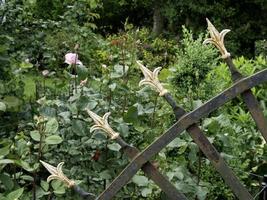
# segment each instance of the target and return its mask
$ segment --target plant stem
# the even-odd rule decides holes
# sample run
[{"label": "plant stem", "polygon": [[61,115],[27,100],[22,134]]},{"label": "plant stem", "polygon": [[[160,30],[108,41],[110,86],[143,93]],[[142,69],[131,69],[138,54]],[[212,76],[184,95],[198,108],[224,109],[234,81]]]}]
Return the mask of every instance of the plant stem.
[{"label": "plant stem", "polygon": [[45,97],[46,95],[46,89],[45,76],[43,82],[44,95]]},{"label": "plant stem", "polygon": [[[112,101],[112,96],[113,96],[111,88],[109,88],[109,95],[107,96],[108,104],[108,111],[110,111],[110,109]],[[111,82],[111,76],[109,72],[108,77],[108,86]]]},{"label": "plant stem", "polygon": [[[38,126],[38,130],[40,134],[40,138],[38,152],[37,161],[38,163],[40,159],[41,161],[42,155],[42,149],[43,133],[43,124],[39,124]],[[34,174],[33,189],[33,200],[36,200],[36,184],[37,174],[35,169]]]},{"label": "plant stem", "polygon": [[43,129],[42,131],[43,128],[41,124],[38,128],[39,130],[40,135],[40,139],[38,151],[38,158],[37,159],[39,163],[40,158],[41,160],[42,154],[42,147],[43,133]]},{"label": "plant stem", "polygon": [[[108,160],[108,141],[107,139],[105,146],[105,159]],[[104,183],[104,188],[105,190],[107,186],[107,182],[105,178]],[[108,162],[105,162],[105,168],[108,169]]]},{"label": "plant stem", "polygon": [[[37,85],[37,81],[35,79],[35,99],[38,100],[39,99],[39,95],[38,91],[40,91],[36,88],[39,87]],[[39,84],[38,83],[38,85],[39,85]]]},{"label": "plant stem", "polygon": [[154,105],[152,117],[151,126],[153,127],[155,124],[155,117],[156,111],[158,100],[158,96],[156,96],[154,103]]},{"label": "plant stem", "polygon": [[33,187],[33,200],[36,200],[36,175],[37,177],[36,172],[35,170],[34,174]]},{"label": "plant stem", "polygon": [[[124,39],[124,42],[121,51],[122,49],[122,55],[123,71],[123,83],[126,87],[128,82],[128,77],[126,71],[125,52],[125,45],[126,41]],[[124,99],[122,109],[122,114],[120,115],[124,116],[124,113],[127,106],[128,95],[126,92],[124,95]]]},{"label": "plant stem", "polygon": [[74,77],[74,89],[76,95],[77,92],[77,78],[76,74],[77,72],[76,67],[76,63],[77,55],[75,59],[75,64],[73,64],[72,69],[73,67]]},{"label": "plant stem", "polygon": [[77,44],[74,48],[75,56],[75,61],[73,65],[74,75],[74,83],[75,93],[77,93],[77,66],[78,52],[78,46]]},{"label": "plant stem", "polygon": [[201,163],[202,159],[201,161],[202,155],[200,150],[199,148],[198,159],[198,166],[197,179],[197,183],[199,186],[201,174],[201,167],[202,161]]}]

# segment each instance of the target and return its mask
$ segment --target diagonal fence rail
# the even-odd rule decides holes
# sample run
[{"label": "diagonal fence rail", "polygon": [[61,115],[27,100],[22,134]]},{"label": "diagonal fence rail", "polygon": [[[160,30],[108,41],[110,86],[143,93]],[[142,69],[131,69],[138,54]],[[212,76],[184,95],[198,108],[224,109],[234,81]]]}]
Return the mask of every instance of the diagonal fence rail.
[{"label": "diagonal fence rail", "polygon": [[[131,159],[133,159],[140,153],[138,149],[132,146],[127,143],[112,129],[108,123],[108,117],[111,113],[106,113],[102,118],[96,114],[91,111],[87,109],[87,111],[91,118],[94,120],[95,124],[91,129],[91,131],[98,129],[100,129],[107,133],[111,138],[112,139],[116,140],[117,143],[122,147],[122,151]],[[141,169],[143,170],[146,176],[147,176],[157,184],[165,193],[170,200],[186,200],[187,198],[181,193],[170,183],[166,177],[161,174],[155,166],[148,161],[145,165],[143,165]]]},{"label": "diagonal fence rail", "polygon": [[[232,60],[229,51],[228,53],[226,49],[224,46],[224,35],[230,31],[228,28],[219,33],[215,27],[213,25],[207,18],[208,28],[211,36],[212,37],[205,40],[204,43],[211,43],[218,47],[222,55],[222,57],[225,61],[231,73],[231,77],[234,83],[235,82],[245,77],[237,70],[237,69]],[[252,92],[249,88],[248,90],[242,93],[241,92],[241,97],[244,101],[248,109],[258,128],[267,143],[267,122],[261,109],[259,103],[256,98],[252,93]]]},{"label": "diagonal fence rail", "polygon": [[[192,125],[198,122],[198,121],[223,105],[227,102],[233,99],[245,91],[262,83],[267,82],[267,69],[243,79],[234,84],[234,85],[212,99],[210,100],[200,107],[191,112],[186,114],[171,127],[162,135],[131,161],[128,165],[120,174],[109,186],[103,193],[99,195],[97,199],[110,199],[124,186],[145,163],[158,153],[165,147],[174,139],[184,131]],[[232,190],[236,191],[235,194],[240,200],[253,199],[252,197],[241,184],[240,182],[237,187],[234,184]],[[221,171],[221,166],[222,160],[214,154],[213,156],[215,161],[216,167]],[[226,177],[228,182],[237,181],[232,176]],[[247,192],[244,192],[245,195],[242,194],[242,190]],[[211,154],[213,152],[208,152]]]},{"label": "diagonal fence rail", "polygon": [[225,29],[220,34],[207,18],[208,28],[211,37],[203,42],[206,43],[211,43],[215,45],[221,53],[223,58],[228,66],[231,73],[231,77],[233,81],[233,85],[210,100],[198,108],[188,113],[180,106],[176,104],[172,96],[162,85],[158,79],[158,74],[161,68],[156,68],[153,72],[146,68],[141,62],[137,62],[145,77],[138,85],[148,84],[158,91],[160,96],[164,97],[167,102],[172,108],[176,118],[176,123],[157,139],[148,146],[145,150],[141,151],[125,142],[108,124],[108,120],[109,112],[102,117],[100,117],[88,109],[88,113],[95,123],[91,130],[101,129],[105,132],[122,147],[122,151],[128,156],[131,161],[128,165],[98,197],[93,194],[84,191],[76,185],[74,181],[69,180],[63,173],[61,168],[63,164],[61,164],[56,168],[42,161],[42,163],[52,175],[51,179],[56,178],[64,181],[70,187],[74,188],[74,190],[86,199],[107,200],[112,199],[121,188],[127,184],[130,180],[140,169],[144,171],[145,175],[155,182],[162,190],[167,195],[168,199],[175,200],[183,200],[187,199],[184,194],[177,190],[172,184],[150,161],[154,155],[158,153],[184,131],[187,131],[195,142],[210,161],[226,183],[231,189],[238,199],[243,200],[250,200],[254,199],[252,196],[236,176],[220,155],[216,149],[209,141],[202,130],[198,127],[197,123],[202,119],[221,106],[240,95],[247,107],[251,115],[263,137],[267,142],[267,122],[256,98],[252,93],[251,88],[263,83],[267,82],[267,69],[248,77],[243,76],[237,69],[233,63],[230,54],[226,49],[224,45],[224,36],[231,30]]}]

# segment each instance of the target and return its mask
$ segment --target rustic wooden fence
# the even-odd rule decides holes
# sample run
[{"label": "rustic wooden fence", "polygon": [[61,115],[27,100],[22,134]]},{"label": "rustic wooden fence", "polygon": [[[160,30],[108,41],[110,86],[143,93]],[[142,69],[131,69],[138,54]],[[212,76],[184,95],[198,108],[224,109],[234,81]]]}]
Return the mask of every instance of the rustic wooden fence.
[{"label": "rustic wooden fence", "polygon": [[128,183],[131,179],[140,169],[144,171],[145,175],[155,182],[159,186],[169,199],[174,200],[183,200],[187,199],[184,194],[176,189],[173,185],[150,161],[153,156],[157,154],[184,131],[187,131],[192,138],[222,177],[238,199],[243,200],[252,200],[254,198],[239,180],[230,167],[226,163],[214,146],[211,144],[201,129],[197,124],[201,119],[207,116],[213,111],[217,109],[224,104],[240,95],[263,137],[267,142],[267,122],[256,98],[251,91],[251,88],[267,82],[267,69],[248,77],[243,76],[236,68],[232,61],[230,54],[226,49],[224,45],[224,37],[230,30],[223,30],[220,34],[215,28],[207,18],[208,28],[211,37],[203,42],[206,43],[212,43],[220,50],[222,57],[228,65],[232,77],[233,85],[198,108],[188,113],[182,107],[177,105],[170,93],[162,86],[158,79],[158,74],[161,68],[156,68],[153,72],[146,68],[141,62],[137,61],[145,77],[140,83],[140,85],[148,84],[158,91],[160,96],[162,96],[172,108],[176,118],[176,123],[157,139],[153,142],[144,150],[140,152],[138,149],[128,144],[108,124],[108,117],[110,113],[106,113],[103,117],[101,117],[89,110],[86,110],[95,123],[91,130],[101,129],[105,132],[122,147],[122,151],[132,160],[128,165],[113,181],[102,193],[97,196],[93,194],[84,191],[76,185],[63,174],[62,169],[62,163],[59,164],[57,168],[50,165],[42,161],[42,163],[52,175],[48,177],[48,181],[56,178],[63,181],[75,190],[82,196],[87,199],[108,200],[113,198],[120,189]]}]

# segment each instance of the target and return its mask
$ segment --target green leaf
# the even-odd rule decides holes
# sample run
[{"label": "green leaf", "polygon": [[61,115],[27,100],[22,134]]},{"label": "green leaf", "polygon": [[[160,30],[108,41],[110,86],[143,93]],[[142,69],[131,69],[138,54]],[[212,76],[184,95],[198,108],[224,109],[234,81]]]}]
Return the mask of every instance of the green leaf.
[{"label": "green leaf", "polygon": [[66,112],[62,112],[57,115],[61,116],[64,120],[66,124],[72,123],[71,122],[70,117],[71,115],[69,111],[64,111]]},{"label": "green leaf", "polygon": [[18,111],[19,109],[19,107],[22,103],[22,101],[18,98],[14,96],[5,96],[3,100],[3,103],[5,103],[7,107],[7,109],[11,109],[13,111]]},{"label": "green leaf", "polygon": [[81,65],[77,65],[77,72],[79,80],[83,80],[87,78],[88,74],[88,70],[85,66]]},{"label": "green leaf", "polygon": [[92,110],[98,105],[98,102],[96,101],[92,101],[88,103],[88,107],[91,111]]},{"label": "green leaf", "polygon": [[225,116],[227,115],[221,114],[218,116],[213,118],[217,120],[221,127],[231,127],[232,125],[231,126],[231,122],[229,118],[230,117]]},{"label": "green leaf", "polygon": [[42,115],[46,117],[55,117],[57,112],[56,109],[51,107],[45,106],[46,107],[41,107],[40,110],[40,115]]},{"label": "green leaf", "polygon": [[58,188],[59,189],[52,191],[56,194],[64,194],[66,192],[64,187],[62,187]]},{"label": "green leaf", "polygon": [[49,183],[46,181],[41,180],[41,184],[40,184],[42,188],[44,191],[48,191],[49,187]]},{"label": "green leaf", "polygon": [[85,122],[84,122],[80,120],[73,120],[72,123],[72,131],[77,134],[77,135],[82,136],[86,135],[87,131]]},{"label": "green leaf", "polygon": [[24,69],[28,69],[33,67],[33,64],[28,62],[23,62],[20,64],[20,68]]},{"label": "green leaf", "polygon": [[1,102],[0,103],[0,111],[6,112],[4,111],[6,111],[6,107],[5,103]]},{"label": "green leaf", "polygon": [[18,200],[21,195],[23,194],[24,188],[19,188],[21,189],[18,189],[8,194],[7,197],[9,200]]},{"label": "green leaf", "polygon": [[219,122],[214,118],[206,118],[208,119],[204,120],[204,122],[203,126],[207,128],[210,133],[214,133],[220,130],[221,128]]},{"label": "green leaf", "polygon": [[30,134],[31,138],[35,141],[39,142],[40,140],[40,136],[41,138],[39,131],[35,130],[33,131],[31,131]]},{"label": "green leaf", "polygon": [[181,180],[184,178],[183,169],[184,168],[179,167],[175,169],[175,171],[174,176]]},{"label": "green leaf", "polygon": [[11,177],[6,174],[0,174],[0,180],[5,187],[6,189],[10,191],[14,186],[14,183]]},{"label": "green leaf", "polygon": [[129,68],[130,67],[126,66],[125,67],[122,65],[117,64],[117,65],[114,66],[114,69],[115,71],[111,73],[110,77],[113,78],[119,78],[123,76],[124,76],[124,71],[125,69],[125,74],[126,74]]},{"label": "green leaf", "polygon": [[135,124],[134,126],[135,130],[136,130],[141,133],[142,133],[146,130],[146,126],[145,128],[144,126],[139,124]]},{"label": "green leaf", "polygon": [[179,138],[175,138],[172,142],[167,145],[167,147],[172,148],[174,148],[184,146],[187,144],[185,141]]},{"label": "green leaf", "polygon": [[122,122],[123,123],[120,123],[118,127],[118,131],[122,134],[123,137],[127,137],[129,134],[129,128],[127,124]]},{"label": "green leaf", "polygon": [[79,97],[80,98],[76,101],[76,105],[79,110],[84,110],[87,106],[89,104],[89,100],[88,97],[84,96],[83,96]]},{"label": "green leaf", "polygon": [[141,195],[144,197],[146,197],[152,193],[152,189],[150,188],[145,188],[141,190]]},{"label": "green leaf", "polygon": [[69,149],[69,154],[73,156],[81,155],[81,152],[76,149],[72,148]]},{"label": "green leaf", "polygon": [[58,128],[58,126],[59,126],[57,121],[56,118],[51,118],[46,124],[45,132],[51,134],[53,134],[57,132]]},{"label": "green leaf", "polygon": [[0,159],[0,164],[12,164],[15,162],[13,160],[9,159]]},{"label": "green leaf", "polygon": [[186,150],[188,146],[188,144],[184,144],[186,145],[182,145],[179,149],[178,152],[179,154],[183,154]]},{"label": "green leaf", "polygon": [[53,192],[56,194],[64,194],[65,193],[65,189],[64,185],[61,181],[55,180],[53,181],[52,182],[52,186],[54,190]]},{"label": "green leaf", "polygon": [[110,150],[114,151],[118,151],[122,148],[121,147],[120,145],[116,143],[111,143],[113,144],[108,144],[107,146]]},{"label": "green leaf", "polygon": [[55,144],[59,144],[64,140],[58,135],[50,135],[52,136],[48,136],[45,140],[46,144],[53,144],[51,145]]},{"label": "green leaf", "polygon": [[198,158],[197,154],[199,150],[198,146],[194,143],[192,143],[194,142],[190,143],[189,147],[190,149],[188,157],[190,161],[191,162],[193,163],[197,161],[198,159]]},{"label": "green leaf", "polygon": [[74,93],[76,94],[72,94],[74,95],[70,97],[69,100],[71,102],[73,102],[77,100],[81,97],[81,93]]},{"label": "green leaf", "polygon": [[31,182],[35,181],[34,180],[34,178],[32,176],[28,175],[23,175],[19,177],[21,178],[20,179]]},{"label": "green leaf", "polygon": [[2,148],[0,148],[0,156],[4,156],[3,157],[9,154],[10,150],[10,145],[8,145]]},{"label": "green leaf", "polygon": [[194,191],[194,187],[190,185],[183,182],[177,182],[175,185],[175,187],[179,190],[184,192],[182,193],[189,193],[193,191]]},{"label": "green leaf", "polygon": [[105,170],[103,171],[98,175],[103,179],[108,180],[112,178],[110,174],[109,170]]},{"label": "green leaf", "polygon": [[61,187],[62,187],[62,183],[63,184],[61,181],[57,180],[53,180],[51,183],[53,189],[56,190]]},{"label": "green leaf", "polygon": [[167,172],[166,174],[169,180],[172,180],[175,174],[175,172]]},{"label": "green leaf", "polygon": [[208,188],[204,187],[202,187],[198,186],[197,189],[196,193],[199,200],[205,200],[209,191]]},{"label": "green leaf", "polygon": [[[2,193],[0,193],[0,200],[8,200],[5,196],[4,197]],[[0,59],[1,61],[1,56]]]},{"label": "green leaf", "polygon": [[32,172],[34,169],[29,165],[30,164],[22,160],[15,160],[15,163],[24,169],[29,172]]},{"label": "green leaf", "polygon": [[33,77],[26,76],[23,80],[24,84],[24,98],[27,99],[35,99],[36,95],[36,85]]},{"label": "green leaf", "polygon": [[114,91],[116,88],[117,84],[115,83],[110,84],[108,87],[112,90],[110,91]]},{"label": "green leaf", "polygon": [[203,102],[200,100],[197,100],[193,101],[193,109],[199,108],[199,107],[203,105]]},{"label": "green leaf", "polygon": [[28,153],[29,153],[29,149],[27,145],[27,141],[26,141],[22,138],[18,140],[17,145],[17,151],[20,156],[24,155]]},{"label": "green leaf", "polygon": [[171,74],[170,70],[166,68],[165,68],[161,70],[159,74],[159,80],[162,81],[166,81]]},{"label": "green leaf", "polygon": [[37,186],[36,191],[36,199],[38,200],[42,198],[44,196],[50,194],[50,191],[46,191],[48,192],[44,191],[44,189],[42,188]]},{"label": "green leaf", "polygon": [[124,121],[128,123],[135,123],[138,119],[138,112],[136,107],[135,106],[131,106],[128,110],[124,117]]},{"label": "green leaf", "polygon": [[133,182],[139,186],[147,186],[149,182],[147,177],[139,175],[135,175],[132,180]]}]

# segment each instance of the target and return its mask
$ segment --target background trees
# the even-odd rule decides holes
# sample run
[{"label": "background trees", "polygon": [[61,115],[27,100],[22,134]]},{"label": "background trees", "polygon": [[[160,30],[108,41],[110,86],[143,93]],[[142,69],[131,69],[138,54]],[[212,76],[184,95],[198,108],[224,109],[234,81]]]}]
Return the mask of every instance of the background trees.
[{"label": "background trees", "polygon": [[103,1],[101,17],[98,23],[101,29],[101,24],[106,23],[102,28],[104,29],[107,27],[112,26],[113,31],[115,31],[122,28],[124,19],[129,18],[129,22],[130,22],[137,26],[141,26],[146,25],[154,28],[152,30],[155,36],[157,36],[162,33],[169,34],[180,37],[182,31],[180,26],[184,25],[198,33],[205,31],[206,23],[205,18],[207,17],[214,22],[219,29],[226,28],[232,29],[231,39],[228,45],[232,47],[234,54],[239,55],[243,53],[250,57],[255,55],[255,41],[266,39],[266,27],[267,4],[266,0],[252,1],[232,1],[228,0],[220,1],[207,0],[203,1],[191,1],[193,0],[179,1],[168,0],[166,1]]}]

